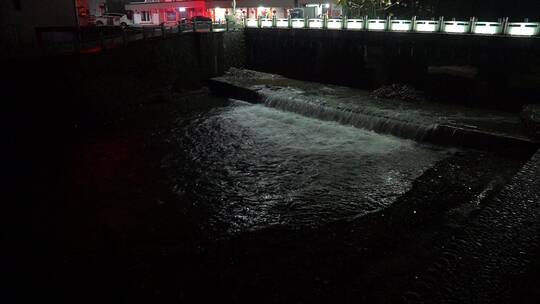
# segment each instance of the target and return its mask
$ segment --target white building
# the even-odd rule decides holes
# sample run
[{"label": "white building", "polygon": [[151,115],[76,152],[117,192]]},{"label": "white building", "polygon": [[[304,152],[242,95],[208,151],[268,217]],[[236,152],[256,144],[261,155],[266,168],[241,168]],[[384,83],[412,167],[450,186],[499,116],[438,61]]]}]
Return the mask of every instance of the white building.
[{"label": "white building", "polygon": [[88,0],[88,12],[89,16],[100,16],[104,13],[108,11],[107,10],[106,0]]},{"label": "white building", "polygon": [[320,15],[327,13],[332,17],[332,12],[336,5],[336,0],[332,0],[326,1],[322,0],[236,0],[236,11],[233,13],[232,0],[210,0],[206,1],[202,0],[185,1],[181,0],[146,0],[144,1],[134,1],[126,5],[126,10],[133,12],[134,20],[134,24],[142,24],[157,25],[163,23],[176,23],[183,19],[188,19],[194,16],[206,16],[211,18],[216,22],[224,21],[227,15],[235,14],[237,18],[255,18],[259,16],[286,18],[288,14],[288,10],[297,7],[302,7],[308,5],[316,6]]}]

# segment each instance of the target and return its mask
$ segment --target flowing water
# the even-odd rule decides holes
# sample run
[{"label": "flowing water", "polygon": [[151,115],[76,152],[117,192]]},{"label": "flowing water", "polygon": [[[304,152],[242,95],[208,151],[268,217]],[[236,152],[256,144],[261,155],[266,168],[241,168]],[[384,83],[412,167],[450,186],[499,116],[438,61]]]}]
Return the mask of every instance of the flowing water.
[{"label": "flowing water", "polygon": [[[381,209],[391,204],[399,196],[409,190],[414,179],[435,163],[452,153],[448,150],[340,124],[336,122],[308,117],[259,104],[255,105],[232,100],[229,106],[212,110],[193,119],[188,124],[184,123],[173,132],[173,142],[184,152],[169,156],[165,164],[176,172],[175,191],[181,195],[187,195],[194,204],[203,204],[211,216],[210,225],[225,224],[229,233],[279,224],[286,225],[318,225],[325,222],[358,217]],[[189,175],[184,172],[196,172]]]},{"label": "flowing water", "polygon": [[305,116],[319,119],[327,121],[333,121],[345,125],[353,126],[385,134],[395,135],[402,138],[413,139],[421,141],[427,133],[438,127],[438,122],[432,118],[428,119],[396,109],[387,109],[377,106],[367,106],[365,105],[361,107],[345,102],[341,99],[336,102],[336,96],[325,96],[321,98],[315,95],[304,95],[305,92],[289,88],[282,88],[278,91],[272,90],[268,90],[263,88],[258,91],[263,97],[265,105],[271,107],[300,114]]},{"label": "flowing water", "polygon": [[404,138],[421,140],[433,130],[436,134],[439,127],[457,128],[483,132],[524,139],[530,139],[522,127],[519,117],[513,114],[485,109],[433,102],[428,102],[419,98],[414,101],[378,98],[370,92],[346,87],[289,79],[278,75],[246,70],[239,70],[231,69],[226,75],[216,78],[217,81],[254,91],[263,98],[264,103],[269,106],[324,120],[338,121],[343,124],[352,125],[385,134],[389,134]]}]

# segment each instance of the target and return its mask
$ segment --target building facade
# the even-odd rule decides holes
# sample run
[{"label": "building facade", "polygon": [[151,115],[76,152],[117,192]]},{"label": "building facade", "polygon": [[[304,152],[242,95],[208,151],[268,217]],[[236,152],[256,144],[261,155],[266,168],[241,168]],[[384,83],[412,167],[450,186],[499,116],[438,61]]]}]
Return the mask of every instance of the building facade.
[{"label": "building facade", "polygon": [[201,0],[187,1],[182,1],[164,0],[160,1],[150,0],[140,2],[132,2],[126,5],[126,10],[132,12],[133,18],[133,23],[141,25],[158,25],[164,23],[176,23],[183,19],[187,19],[196,16],[206,16],[206,2]]},{"label": "building facade", "polygon": [[[88,0],[59,0],[37,1],[9,0],[2,0],[0,3],[0,19],[2,47],[8,47],[12,49],[19,49],[31,47],[37,44],[39,39],[38,34],[39,29],[51,28],[64,29],[74,29],[78,26],[79,21],[84,25],[88,4]],[[68,39],[60,33],[50,39]],[[69,33],[67,35],[73,35]]]},{"label": "building facade", "polygon": [[233,12],[233,2],[230,0],[210,0],[206,1],[202,0],[187,1],[183,0],[145,0],[147,1],[132,2],[126,5],[126,10],[133,12],[134,23],[142,25],[156,25],[164,23],[171,23],[175,24],[184,19],[188,19],[195,16],[204,16],[209,17],[215,22],[225,22],[226,18],[233,15],[238,19],[245,18],[270,17],[284,18],[288,17],[289,10],[298,7],[310,6],[315,7],[316,15],[321,15],[326,14],[332,17],[339,15],[341,11],[337,6],[335,0],[324,1],[318,0],[236,0],[236,10]]}]

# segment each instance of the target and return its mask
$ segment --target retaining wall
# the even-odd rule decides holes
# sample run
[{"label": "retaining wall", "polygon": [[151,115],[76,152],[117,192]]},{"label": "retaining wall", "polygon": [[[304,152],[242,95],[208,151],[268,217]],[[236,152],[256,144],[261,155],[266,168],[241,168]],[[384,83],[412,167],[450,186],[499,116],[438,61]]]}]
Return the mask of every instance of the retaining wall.
[{"label": "retaining wall", "polygon": [[537,102],[540,96],[540,58],[536,55],[540,49],[540,39],[517,37],[498,37],[478,35],[461,35],[365,31],[318,30],[311,29],[246,29],[247,67],[251,69],[283,75],[293,78],[371,89],[390,83],[408,83],[426,91],[438,99],[449,99],[453,102],[496,106],[503,109],[518,110],[524,103]]}]

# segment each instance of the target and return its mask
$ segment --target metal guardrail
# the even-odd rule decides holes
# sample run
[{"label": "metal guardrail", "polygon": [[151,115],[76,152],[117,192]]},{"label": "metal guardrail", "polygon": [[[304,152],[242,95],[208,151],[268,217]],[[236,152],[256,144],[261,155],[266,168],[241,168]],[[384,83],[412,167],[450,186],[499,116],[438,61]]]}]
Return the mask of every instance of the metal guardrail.
[{"label": "metal guardrail", "polygon": [[385,19],[370,19],[366,17],[361,19],[295,18],[260,18],[254,19],[246,18],[240,23],[233,22],[217,23],[206,21],[200,21],[172,26],[164,24],[160,26],[119,27],[107,26],[81,28],[79,32],[75,27],[46,27],[36,28],[36,32],[38,44],[44,52],[57,53],[107,49],[127,44],[134,41],[150,39],[158,39],[187,32],[214,32],[233,31],[245,28],[311,29],[356,31],[360,30],[373,31],[436,33],[486,35],[499,35],[523,37],[540,37],[540,22],[509,22],[508,18],[493,22],[479,21],[474,17],[467,21],[445,21],[443,17],[438,20],[417,20],[415,16],[411,20]]},{"label": "metal guardrail", "polygon": [[243,23],[246,28],[266,28],[299,29],[354,30],[405,32],[434,33],[438,32],[452,34],[500,35],[526,37],[533,37],[540,36],[540,22],[510,22],[508,18],[501,19],[496,22],[489,22],[479,21],[474,17],[467,21],[446,20],[442,17],[437,20],[419,20],[415,17],[403,20],[395,19],[369,19],[367,16],[361,19],[352,19],[342,18],[338,19],[318,18],[266,18],[245,18]]},{"label": "metal guardrail", "polygon": [[187,24],[152,26],[138,26],[124,27],[112,26],[84,27],[79,30],[74,27],[44,27],[36,28],[36,34],[38,45],[43,52],[50,53],[60,53],[81,51],[86,52],[112,48],[128,44],[138,40],[161,39],[167,37],[189,32],[216,32],[235,31],[243,28],[243,24],[231,22],[221,23],[214,23],[206,21],[199,21]]}]

